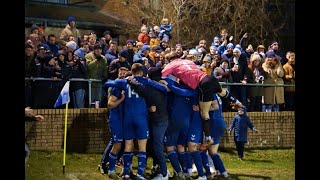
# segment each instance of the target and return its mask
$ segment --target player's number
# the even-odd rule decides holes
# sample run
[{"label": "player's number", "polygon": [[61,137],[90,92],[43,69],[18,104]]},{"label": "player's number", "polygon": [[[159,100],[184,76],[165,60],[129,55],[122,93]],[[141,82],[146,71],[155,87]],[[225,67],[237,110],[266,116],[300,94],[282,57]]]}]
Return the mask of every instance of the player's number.
[{"label": "player's number", "polygon": [[220,106],[222,105],[222,101],[220,97],[216,94],[217,99]]},{"label": "player's number", "polygon": [[192,69],[188,63],[184,62],[183,63],[184,67],[185,65],[189,70],[193,70]]},{"label": "player's number", "polygon": [[139,98],[139,96],[134,90],[133,88],[132,90],[130,85],[127,85],[128,91],[128,98],[131,98],[133,95],[137,98]]}]

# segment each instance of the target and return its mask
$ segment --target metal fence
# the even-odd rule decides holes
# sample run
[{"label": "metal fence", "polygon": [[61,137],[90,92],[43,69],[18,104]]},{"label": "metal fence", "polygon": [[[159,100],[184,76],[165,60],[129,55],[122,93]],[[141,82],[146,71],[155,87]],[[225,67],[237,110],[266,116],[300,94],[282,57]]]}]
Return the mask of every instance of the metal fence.
[{"label": "metal fence", "polygon": [[[67,80],[48,78],[25,78],[25,98],[27,99],[29,98],[31,102],[30,105],[31,106],[38,109],[48,109],[52,108],[58,96],[66,81]],[[73,78],[68,81],[81,81],[89,83],[86,90],[85,100],[86,104],[86,108],[90,108],[96,103],[92,101],[92,85],[95,83],[102,83],[102,80],[92,79],[87,79]],[[278,86],[283,87],[293,87],[296,85],[288,84],[271,84],[249,83],[244,84],[240,83],[230,83],[220,82],[221,86],[225,88],[225,87],[230,86],[237,86],[260,87],[258,86],[267,87],[274,87]],[[42,101],[43,99],[43,103],[39,103],[38,101]]]}]

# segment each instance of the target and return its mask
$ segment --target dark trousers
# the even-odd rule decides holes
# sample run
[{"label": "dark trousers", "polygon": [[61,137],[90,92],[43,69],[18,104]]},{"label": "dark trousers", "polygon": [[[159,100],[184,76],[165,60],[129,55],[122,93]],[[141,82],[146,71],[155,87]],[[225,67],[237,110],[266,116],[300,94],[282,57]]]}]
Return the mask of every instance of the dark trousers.
[{"label": "dark trousers", "polygon": [[154,164],[158,164],[160,168],[160,171],[162,174],[166,174],[167,170],[166,164],[166,160],[164,152],[164,138],[166,130],[168,126],[168,121],[155,121],[153,122],[152,123],[152,144],[153,152],[155,156],[153,156],[154,162]]},{"label": "dark trousers", "polygon": [[252,96],[254,97],[250,97],[250,101],[249,110],[251,112],[261,112],[262,108],[262,96]]},{"label": "dark trousers", "polygon": [[285,110],[288,111],[295,111],[295,93],[291,92],[286,92],[284,93],[285,101]]},{"label": "dark trousers", "polygon": [[238,157],[242,159],[243,158],[244,148],[245,142],[243,141],[235,141],[237,151],[238,155]]}]

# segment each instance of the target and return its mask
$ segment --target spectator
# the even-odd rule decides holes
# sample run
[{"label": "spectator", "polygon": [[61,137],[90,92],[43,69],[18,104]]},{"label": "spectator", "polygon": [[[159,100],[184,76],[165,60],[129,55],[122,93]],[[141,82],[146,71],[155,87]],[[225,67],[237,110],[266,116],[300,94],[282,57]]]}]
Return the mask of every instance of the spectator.
[{"label": "spectator", "polygon": [[143,69],[144,75],[145,76],[147,75],[147,71],[149,67],[155,67],[155,65],[149,56],[150,50],[150,46],[148,45],[144,45],[141,50],[139,54],[139,52],[134,55],[134,63],[139,63],[143,65]]},{"label": "spectator", "polygon": [[[267,59],[266,57],[266,61],[262,64],[262,67],[266,74],[264,82],[264,84],[282,84],[284,83],[283,79],[282,79],[284,75],[284,71],[280,62],[277,58],[276,60],[276,54],[271,50],[266,53]],[[263,105],[262,107],[262,111],[265,112],[269,112],[273,111],[278,112],[279,110],[279,105],[285,103],[284,98],[284,87],[282,86],[269,86],[264,88],[264,94],[262,98]]]},{"label": "spectator", "polygon": [[201,70],[209,75],[211,75],[213,70],[211,66],[211,57],[209,56],[205,56],[203,60],[203,64],[201,66]]},{"label": "spectator", "polygon": [[239,99],[244,106],[247,106],[247,86],[245,86],[245,85],[247,82],[248,65],[247,64],[246,55],[242,53],[241,54],[241,50],[237,48],[234,48],[233,51],[233,58],[230,59],[231,72],[232,80],[234,83],[240,83],[245,84],[243,85],[232,85],[230,89],[232,94],[234,94],[235,98]]},{"label": "spectator", "polygon": [[52,51],[53,55],[57,55],[56,54],[60,48],[56,43],[56,36],[53,34],[49,34],[48,37],[48,41],[45,43],[49,46],[51,53]]},{"label": "spectator", "polygon": [[198,62],[202,63],[202,61],[204,57],[207,53],[206,48],[206,41],[204,40],[200,40],[199,43],[199,45],[195,48],[198,52]]},{"label": "spectator", "polygon": [[[65,48],[64,47],[65,52],[68,52],[66,53],[70,52],[74,52],[77,48],[77,43],[74,41],[69,41],[68,43],[67,41]],[[71,60],[73,59],[68,59]]]},{"label": "spectator", "polygon": [[256,52],[260,55],[261,59],[261,63],[264,63],[265,61],[266,56],[265,53],[265,49],[264,45],[259,45],[257,48]]},{"label": "spectator", "polygon": [[[260,55],[256,52],[254,54],[250,56],[250,62],[248,66],[248,70],[247,79],[248,83],[251,83],[262,84],[264,80],[265,72],[262,68],[262,64]],[[261,86],[249,86],[248,89],[248,97],[250,100],[250,104],[248,110],[249,111],[261,111],[262,109],[262,100],[263,92],[264,88]]]},{"label": "spectator", "polygon": [[166,51],[169,47],[169,38],[164,38],[160,41],[160,45],[159,46],[161,47],[162,51]]},{"label": "spectator", "polygon": [[145,44],[149,44],[150,40],[150,37],[148,35],[148,30],[146,26],[144,24],[141,28],[141,32],[138,36],[138,41],[143,43],[143,44],[147,43]]},{"label": "spectator", "polygon": [[76,27],[76,19],[74,17],[70,16],[67,20],[67,24],[65,28],[63,30],[60,35],[60,43],[65,45],[68,40],[69,36],[73,36],[77,44],[81,44],[79,43],[80,41],[81,35],[79,31]]},{"label": "spectator", "polygon": [[97,37],[96,34],[92,33],[91,33],[88,38],[89,52],[93,51],[94,47],[94,45],[95,45],[97,41]]},{"label": "spectator", "polygon": [[[76,108],[84,108],[85,106],[85,90],[88,85],[87,82],[81,81],[71,81],[70,85],[70,89],[73,101],[73,107]],[[84,58],[84,51],[81,49],[79,49],[74,52],[74,57],[73,61],[71,78],[77,78],[86,79],[88,78],[87,73],[87,69],[85,65]]]},{"label": "spectator", "polygon": [[247,143],[247,136],[248,132],[247,131],[248,127],[254,131],[254,132],[258,132],[256,128],[251,122],[249,117],[247,116],[246,111],[246,107],[243,107],[238,109],[238,113],[233,119],[228,129],[230,136],[232,132],[233,127],[235,129],[234,132],[234,139],[238,155],[239,160],[243,160],[244,148],[245,143]]},{"label": "spectator", "polygon": [[[28,44],[26,44],[25,47],[25,77],[30,78],[36,77],[38,76],[38,72],[37,63],[39,67],[40,65],[40,63],[35,61],[35,53],[34,53],[32,45]],[[32,106],[32,85],[32,81],[30,80],[25,80],[25,106]]]},{"label": "spectator", "polygon": [[[25,110],[25,122],[30,121],[34,121],[41,122],[45,119],[44,118],[42,115],[38,115],[33,112],[33,109],[29,108],[31,107],[26,107]],[[26,142],[25,143],[25,166],[27,162],[29,157],[30,151],[30,149]]]},{"label": "spectator", "polygon": [[112,40],[111,34],[109,30],[106,30],[105,32],[104,30],[103,37],[100,38],[100,43],[102,47],[102,51],[103,49],[102,53],[105,54],[106,54],[108,49],[109,49],[109,45]]},{"label": "spectator", "polygon": [[160,40],[158,36],[157,37],[153,29],[152,28],[149,30],[150,44],[149,42],[151,49],[152,49],[160,44]]},{"label": "spectator", "polygon": [[[286,84],[295,85],[295,53],[293,52],[291,52],[288,58],[288,62],[283,66],[284,72],[284,76],[283,76],[285,85]],[[285,105],[285,110],[290,111],[295,111],[295,87],[284,87]]]},{"label": "spectator", "polygon": [[92,102],[89,103],[91,103],[97,101],[101,102],[105,102],[104,98],[103,100],[102,98],[105,93],[102,87],[102,85],[108,78],[108,66],[106,58],[100,53],[102,53],[102,49],[101,45],[98,43],[94,46],[94,50],[86,55],[85,55],[88,73],[88,78],[91,79],[95,79],[103,81],[101,82],[96,82],[92,83],[92,99],[91,97]]},{"label": "spectator", "polygon": [[127,60],[128,56],[128,52],[126,50],[122,50],[119,52],[118,59],[112,61],[109,66],[109,79],[114,80],[118,77],[118,69],[121,67],[125,67],[127,69],[131,69],[131,65],[130,64]]},{"label": "spectator", "polygon": [[130,64],[131,66],[133,63],[133,58],[135,53],[134,52],[133,45],[134,47],[134,41],[132,40],[127,40],[126,45],[126,49],[128,53],[128,57],[127,60]]},{"label": "spectator", "polygon": [[72,68],[72,64],[67,60],[65,52],[63,50],[59,50],[56,55],[55,59],[56,61],[55,65],[58,66],[56,69],[55,73],[55,77],[62,79],[63,79],[64,83],[63,84],[68,80],[69,80],[71,74]]},{"label": "spectator", "polygon": [[170,40],[172,38],[171,33],[172,29],[172,25],[170,23],[169,25],[169,21],[168,18],[163,18],[161,22],[160,28],[159,31],[159,35],[160,41],[165,37],[166,37]]},{"label": "spectator", "polygon": [[108,65],[110,65],[110,63],[114,60],[118,58],[119,51],[118,53],[117,48],[118,48],[117,45],[118,45],[117,42],[113,41],[110,41],[109,45],[109,49],[108,49],[106,54],[105,55],[105,56],[107,60]]},{"label": "spectator", "polygon": [[279,43],[277,41],[273,41],[270,46],[270,50],[273,50],[276,55],[277,60],[279,60],[283,66],[286,62],[287,62],[284,56],[284,55],[283,51],[279,49]]}]

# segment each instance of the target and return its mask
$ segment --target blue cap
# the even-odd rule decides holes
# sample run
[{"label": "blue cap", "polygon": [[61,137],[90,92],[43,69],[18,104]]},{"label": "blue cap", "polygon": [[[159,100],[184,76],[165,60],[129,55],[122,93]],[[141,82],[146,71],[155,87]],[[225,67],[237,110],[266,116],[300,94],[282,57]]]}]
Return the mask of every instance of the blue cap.
[{"label": "blue cap", "polygon": [[67,22],[69,25],[71,21],[75,21],[75,18],[72,16],[71,16],[69,17],[68,17]]},{"label": "blue cap", "polygon": [[147,50],[151,51],[150,50],[150,46],[148,45],[143,45],[142,49],[141,47],[141,52],[143,52]]},{"label": "blue cap", "polygon": [[266,54],[266,55],[268,58],[272,57],[276,57],[276,53],[275,55],[274,51],[268,51]]}]

